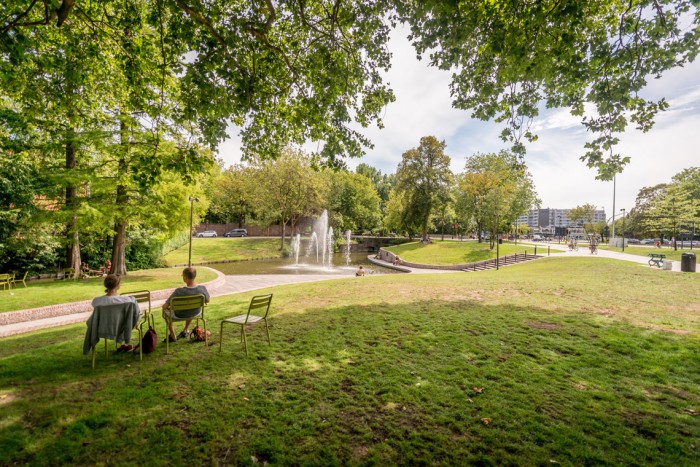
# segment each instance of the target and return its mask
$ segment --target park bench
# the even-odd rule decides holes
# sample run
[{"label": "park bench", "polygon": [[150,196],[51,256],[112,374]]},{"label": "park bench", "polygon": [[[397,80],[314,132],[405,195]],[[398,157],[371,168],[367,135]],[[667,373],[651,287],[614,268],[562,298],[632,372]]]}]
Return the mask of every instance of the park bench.
[{"label": "park bench", "polygon": [[648,255],[650,258],[648,262],[649,266],[655,265],[660,268],[666,256],[667,255],[655,253],[649,253]]}]

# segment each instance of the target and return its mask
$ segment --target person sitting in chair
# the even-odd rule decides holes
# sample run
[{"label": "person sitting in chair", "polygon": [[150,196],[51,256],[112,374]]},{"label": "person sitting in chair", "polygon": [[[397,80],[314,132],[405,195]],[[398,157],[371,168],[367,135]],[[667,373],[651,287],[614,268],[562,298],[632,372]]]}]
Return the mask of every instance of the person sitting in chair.
[{"label": "person sitting in chair", "polygon": [[[118,291],[120,288],[120,276],[114,275],[107,275],[104,279],[103,283],[105,288],[105,294],[97,297],[93,299],[91,304],[93,309],[99,306],[105,306],[131,302],[136,303],[136,299],[132,296],[126,296],[118,295]],[[121,346],[117,351],[122,352],[133,350],[133,346],[127,343]]]},{"label": "person sitting in chair", "polygon": [[[163,305],[162,312],[164,319],[170,318],[170,303],[172,298],[180,296],[188,296],[202,294],[205,298],[205,303],[209,303],[210,296],[205,286],[196,284],[195,280],[196,276],[196,269],[193,267],[188,267],[183,270],[182,276],[186,286],[178,288],[173,292]],[[202,311],[197,309],[190,319],[187,319],[183,330],[178,337],[182,338],[189,336],[189,327],[192,320]],[[174,329],[173,321],[170,321],[169,335],[166,339],[170,338],[170,342],[174,342],[177,340]]]}]

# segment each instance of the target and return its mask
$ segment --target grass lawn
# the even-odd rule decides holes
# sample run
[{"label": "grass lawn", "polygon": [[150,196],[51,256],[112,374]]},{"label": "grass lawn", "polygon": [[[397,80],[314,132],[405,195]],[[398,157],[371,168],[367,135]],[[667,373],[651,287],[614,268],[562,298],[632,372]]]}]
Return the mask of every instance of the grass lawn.
[{"label": "grass lawn", "polygon": [[[234,260],[244,260],[280,257],[280,238],[227,238],[221,237],[219,238],[193,238],[192,245],[192,263],[195,264],[213,261]],[[189,243],[163,256],[167,265],[188,264]],[[289,245],[289,238],[285,241]]]},{"label": "grass lawn", "polygon": [[[690,248],[674,250],[671,248],[665,247],[660,249],[640,246],[626,246],[624,252],[624,253],[641,256],[648,256],[649,253],[665,254],[667,259],[680,262],[682,253],[694,253],[698,256],[700,256],[700,250],[696,246],[692,251]],[[622,248],[616,248],[605,245],[598,248],[613,251],[622,252]]]},{"label": "grass lawn", "polygon": [[[177,342],[167,357],[163,343],[141,363],[126,355],[98,356],[95,371],[81,354],[84,324],[0,340],[0,402],[4,414],[0,424],[0,464],[203,464],[350,464],[627,465],[698,465],[700,461],[700,371],[700,275],[674,273],[601,258],[548,258],[495,271],[426,275],[386,275],[273,288],[272,346],[267,345],[262,327],[256,328],[249,339],[250,356],[246,358],[233,328],[228,331],[223,350],[189,342]],[[215,298],[206,311],[216,339],[219,320],[243,310],[252,293]],[[161,338],[164,324],[157,322]]]},{"label": "grass lawn", "polygon": [[[418,242],[413,242],[390,247],[386,249],[398,255],[403,260],[414,263],[422,264],[447,265],[462,264],[496,258],[496,248],[490,250],[488,241],[480,243],[476,241],[467,241],[463,242],[434,240],[431,244],[425,245]],[[510,242],[505,242],[499,246],[500,257],[517,253],[523,253],[534,254],[535,246],[528,244],[514,244]],[[547,254],[547,246],[537,246],[538,255]],[[565,250],[559,250],[552,247],[551,251],[556,252]]]},{"label": "grass lawn", "polygon": [[[14,295],[10,296],[7,291],[1,292],[0,312],[4,312],[91,299],[99,295],[104,294],[103,279],[99,277],[81,280],[41,281],[29,281],[26,288],[21,285],[13,290]],[[155,269],[134,271],[123,277],[121,283],[120,293],[139,290],[158,290],[182,286],[182,270],[178,268]],[[216,273],[203,268],[199,268],[197,280],[201,283],[216,279]]]}]

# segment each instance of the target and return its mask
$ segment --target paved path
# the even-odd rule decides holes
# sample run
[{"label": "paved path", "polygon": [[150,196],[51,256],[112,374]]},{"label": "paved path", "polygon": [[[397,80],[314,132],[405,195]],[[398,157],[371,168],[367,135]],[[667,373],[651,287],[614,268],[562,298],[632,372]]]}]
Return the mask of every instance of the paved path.
[{"label": "paved path", "polygon": [[[281,285],[303,283],[352,277],[347,274],[291,275],[235,275],[225,276],[220,273],[220,278],[212,282],[218,285],[209,289],[213,297],[244,292]],[[88,304],[83,306],[81,311],[45,318],[0,325],[0,338],[47,328],[77,323],[86,321],[92,312],[92,307]],[[152,306],[154,310],[162,305],[165,299],[152,300]]]}]

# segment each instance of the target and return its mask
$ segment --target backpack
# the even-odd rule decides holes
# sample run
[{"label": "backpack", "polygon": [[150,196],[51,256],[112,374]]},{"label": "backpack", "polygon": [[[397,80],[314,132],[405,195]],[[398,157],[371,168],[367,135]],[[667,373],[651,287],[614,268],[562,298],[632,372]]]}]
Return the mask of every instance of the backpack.
[{"label": "backpack", "polygon": [[[197,326],[189,333],[190,339],[194,342],[203,342],[211,338],[211,332],[208,330],[205,331],[204,328]],[[205,333],[206,331],[206,340],[205,337]]]},{"label": "backpack", "polygon": [[149,328],[144,335],[142,339],[142,343],[141,344],[143,353],[151,353],[154,351],[158,341],[158,337],[156,331],[150,325]]}]

